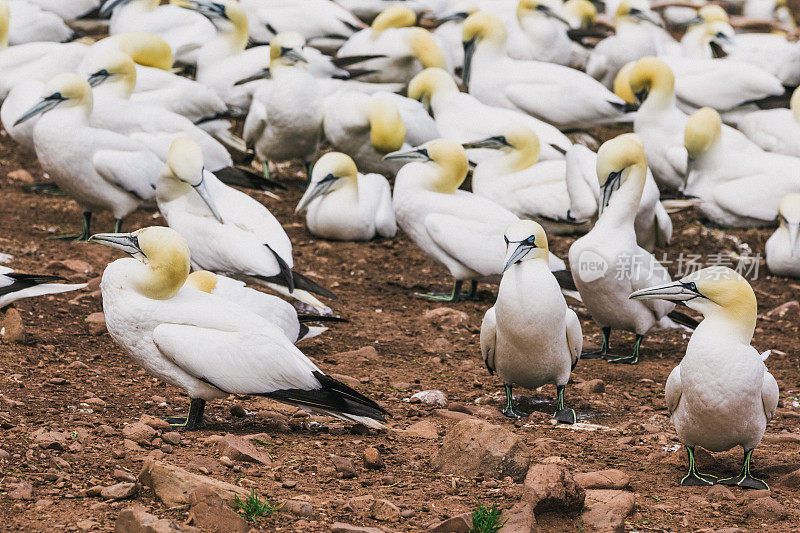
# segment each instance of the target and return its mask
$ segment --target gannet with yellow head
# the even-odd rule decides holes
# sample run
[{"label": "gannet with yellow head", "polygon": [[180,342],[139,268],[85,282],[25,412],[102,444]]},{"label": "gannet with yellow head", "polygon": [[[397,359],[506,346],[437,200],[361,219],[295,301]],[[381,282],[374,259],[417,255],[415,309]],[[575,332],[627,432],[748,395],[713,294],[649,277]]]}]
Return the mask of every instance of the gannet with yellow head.
[{"label": "gannet with yellow head", "polygon": [[[516,20],[508,22],[509,33],[507,47],[507,54],[514,59],[542,61],[564,65],[570,65],[573,60],[573,43],[566,34],[571,24],[562,16],[563,6],[561,0],[518,0],[516,8]],[[581,18],[579,12],[581,6],[574,6],[574,14]]]},{"label": "gannet with yellow head", "polygon": [[504,259],[503,274],[495,305],[486,312],[482,323],[480,337],[482,356],[489,372],[496,373],[504,386],[507,400],[503,414],[514,419],[526,415],[518,412],[513,405],[512,386],[517,385],[530,389],[536,389],[549,383],[557,386],[557,400],[554,418],[560,422],[571,424],[576,422],[576,412],[564,406],[564,392],[572,369],[577,363],[581,352],[583,339],[580,323],[575,312],[567,307],[558,282],[550,271],[548,243],[544,229],[535,221],[521,220],[509,225],[504,234],[507,251]]},{"label": "gannet with yellow head", "polygon": [[[681,481],[681,485],[711,485],[718,483],[754,489],[768,489],[766,483],[751,476],[752,451],[760,442],[768,422],[774,415],[778,403],[779,391],[777,383],[764,364],[769,352],[761,354],[750,345],[757,320],[757,301],[750,284],[738,273],[728,267],[716,266],[697,271],[676,282],[637,290],[629,298],[639,301],[663,300],[680,303],[702,314],[703,319],[692,334],[681,362],[670,374],[666,384],[666,402],[680,441],[686,446],[689,458],[689,472]],[[696,445],[715,452],[741,446],[745,453],[743,466],[739,475],[721,480],[697,471],[694,455]]]},{"label": "gannet with yellow head", "polygon": [[90,241],[124,251],[134,257],[114,261],[105,268],[101,284],[106,325],[111,336],[129,356],[153,376],[186,391],[192,401],[187,418],[167,419],[170,423],[190,429],[202,427],[205,402],[235,394],[263,396],[318,412],[376,427],[382,427],[376,420],[384,420],[385,410],[354,390],[327,376],[302,354],[273,322],[228,299],[186,286],[190,264],[190,253],[186,241],[173,229],[162,227],[148,227],[129,233],[96,234]]},{"label": "gannet with yellow head", "polygon": [[[569,261],[576,285],[592,318],[603,330],[603,342],[600,351],[583,355],[588,358],[606,357],[610,362],[632,364],[638,363],[640,343],[649,331],[679,326],[675,321],[684,318],[671,313],[675,304],[664,302],[641,302],[627,300],[630,292],[643,287],[670,281],[669,273],[651,254],[637,244],[634,223],[645,185],[647,164],[641,140],[628,133],[603,143],[597,155],[596,171],[600,189],[599,218],[591,230],[572,244],[569,251]],[[611,329],[621,329],[637,334],[632,355],[620,356],[609,354]]]},{"label": "gannet with yellow head", "polygon": [[781,276],[800,278],[800,194],[794,193],[785,196],[781,199],[778,210],[778,216],[779,226],[773,234],[767,241],[765,248],[767,265],[771,273]]},{"label": "gannet with yellow head", "polygon": [[309,186],[297,206],[296,213],[306,212],[306,224],[311,234],[322,238],[349,241],[367,241],[379,236],[387,238],[393,238],[397,229],[392,202],[391,189],[386,178],[378,174],[360,174],[355,163],[348,155],[337,152],[328,152],[315,163]]}]

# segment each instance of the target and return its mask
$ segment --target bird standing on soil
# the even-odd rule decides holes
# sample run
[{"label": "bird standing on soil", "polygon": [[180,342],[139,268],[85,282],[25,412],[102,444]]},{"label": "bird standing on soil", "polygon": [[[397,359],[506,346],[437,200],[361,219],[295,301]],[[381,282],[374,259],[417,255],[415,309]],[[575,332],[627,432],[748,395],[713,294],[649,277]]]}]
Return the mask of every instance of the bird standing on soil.
[{"label": "bird standing on soil", "polygon": [[11,268],[0,266],[0,310],[20,299],[50,294],[56,294],[85,288],[86,284],[73,284],[49,283],[53,281],[64,280],[61,276],[15,273]]},{"label": "bird standing on soil", "polygon": [[767,241],[765,248],[767,265],[772,274],[800,278],[800,194],[795,193],[784,196],[779,205],[779,226],[773,234]]},{"label": "bird standing on soil", "polygon": [[503,274],[495,305],[486,312],[482,324],[480,336],[481,350],[485,364],[491,373],[497,372],[505,387],[507,403],[503,414],[512,418],[523,416],[514,409],[512,391],[514,383],[532,390],[551,382],[557,386],[557,407],[554,416],[558,421],[571,424],[576,422],[575,410],[565,408],[564,391],[570,375],[580,356],[583,341],[580,323],[575,312],[568,308],[557,281],[550,271],[548,264],[548,241],[543,228],[537,222],[525,220],[513,223],[506,229],[505,238],[507,245]]},{"label": "bird standing on soil", "polygon": [[[779,387],[764,363],[770,351],[761,354],[751,346],[757,315],[757,300],[748,282],[736,272],[726,267],[710,267],[698,271],[676,282],[639,290],[630,295],[630,299],[641,300],[659,299],[682,303],[703,314],[703,319],[693,333],[681,363],[670,373],[665,390],[667,405],[679,439],[686,446],[689,459],[689,472],[681,481],[681,485],[711,485],[718,483],[754,489],[768,489],[768,485],[750,474],[752,451],[760,443],[768,422],[774,415],[779,397]],[[720,480],[697,471],[694,458],[695,445],[711,451],[725,451],[741,445],[745,453],[743,467],[738,475]]]},{"label": "bird standing on soil", "polygon": [[191,430],[203,426],[203,412],[206,401],[234,394],[263,396],[321,413],[379,428],[386,411],[373,401],[326,375],[292,344],[279,327],[270,321],[229,300],[184,286],[189,273],[190,255],[185,240],[173,229],[162,227],[149,227],[130,233],[96,234],[91,241],[124,251],[134,257],[116,260],[105,268],[101,284],[106,322],[109,333],[125,352],[152,375],[186,391],[191,399],[190,411],[186,419],[167,419],[171,423]]}]

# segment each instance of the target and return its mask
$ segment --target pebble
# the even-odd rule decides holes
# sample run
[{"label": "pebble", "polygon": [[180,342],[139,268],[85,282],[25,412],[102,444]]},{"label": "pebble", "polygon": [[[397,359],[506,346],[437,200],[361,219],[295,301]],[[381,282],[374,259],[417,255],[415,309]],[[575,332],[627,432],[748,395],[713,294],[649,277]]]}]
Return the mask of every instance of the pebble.
[{"label": "pebble", "polygon": [[378,449],[374,447],[369,447],[365,449],[363,457],[363,463],[365,468],[373,470],[378,470],[384,468],[384,462]]},{"label": "pebble", "polygon": [[340,473],[343,479],[347,479],[356,477],[357,475],[354,465],[351,459],[334,455],[330,455],[330,459],[336,471]]},{"label": "pebble", "polygon": [[408,401],[413,404],[420,403],[430,405],[437,405],[443,407],[447,407],[448,402],[445,394],[439,390],[425,390],[413,394]]}]

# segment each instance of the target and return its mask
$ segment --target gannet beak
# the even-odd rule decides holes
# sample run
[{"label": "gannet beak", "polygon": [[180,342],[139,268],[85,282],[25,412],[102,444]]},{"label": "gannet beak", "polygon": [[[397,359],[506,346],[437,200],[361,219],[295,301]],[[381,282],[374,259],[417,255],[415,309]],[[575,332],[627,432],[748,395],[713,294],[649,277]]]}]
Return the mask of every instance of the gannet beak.
[{"label": "gannet beak", "polygon": [[87,242],[93,242],[124,251],[134,257],[140,256],[146,257],[139,246],[138,238],[131,233],[103,233],[92,235]]},{"label": "gannet beak", "polygon": [[239,86],[250,82],[265,79],[270,79],[271,75],[269,67],[263,69],[252,75],[238,81],[234,83],[235,86]]},{"label": "gannet beak", "polygon": [[296,63],[298,62],[307,63],[309,62],[302,52],[294,48],[281,47],[281,56],[290,60]]},{"label": "gannet beak", "polygon": [[195,11],[210,19],[214,17],[229,20],[229,18],[226,13],[224,5],[214,2],[207,2],[200,0],[177,0],[174,4],[189,10]]},{"label": "gannet beak", "polygon": [[206,169],[203,169],[203,176],[198,184],[192,186],[202,199],[211,211],[214,216],[220,223],[224,224],[224,220],[223,220],[212,199],[207,187],[204,174]]},{"label": "gannet beak", "polygon": [[704,21],[700,15],[696,15],[696,16],[680,24],[679,26],[687,27],[690,26],[704,23]]},{"label": "gannet beak", "polygon": [[644,22],[648,22],[656,26],[662,26],[659,22],[651,18],[649,14],[636,8],[630,10],[630,15]]},{"label": "gannet beak", "polygon": [[493,136],[477,141],[464,143],[462,144],[463,148],[468,149],[479,148],[500,149],[505,148],[510,146],[504,136]]},{"label": "gannet beak", "polygon": [[464,60],[462,74],[462,80],[464,87],[467,87],[469,83],[471,72],[471,66],[473,55],[474,55],[476,42],[474,38],[463,42],[464,56]]},{"label": "gannet beak", "polygon": [[546,16],[560,21],[569,26],[570,26],[569,22],[567,21],[557,13],[545,5],[538,4],[535,9],[541,12]]},{"label": "gannet beak", "polygon": [[609,176],[602,188],[602,197],[598,212],[601,214],[607,206],[613,193],[619,188],[620,184],[621,171],[619,172],[612,172]]},{"label": "gannet beak", "polygon": [[788,223],[788,228],[790,235],[790,243],[791,257],[795,257],[797,255],[798,239],[800,235],[800,223]]},{"label": "gannet beak", "polygon": [[102,17],[106,17],[111,15],[112,11],[117,7],[126,4],[131,0],[108,0],[101,8],[99,11],[99,15]]},{"label": "gannet beak", "polygon": [[394,161],[417,162],[424,162],[431,161],[426,148],[416,148],[415,149],[404,151],[397,151],[389,153],[382,158],[385,161]]},{"label": "gannet beak", "polygon": [[649,91],[647,88],[643,88],[643,89],[635,93],[634,94],[637,104],[641,105],[646,99],[649,93]]},{"label": "gannet beak", "polygon": [[629,299],[645,300],[660,299],[676,302],[685,302],[703,296],[696,288],[693,283],[684,283],[680,281],[640,290],[633,292],[629,297]]},{"label": "gannet beak", "polygon": [[332,186],[339,178],[334,176],[332,174],[328,174],[327,176],[313,186],[308,188],[300,200],[295,210],[295,213],[301,213],[307,209],[308,205],[316,198],[329,192]]},{"label": "gannet beak", "polygon": [[100,85],[106,81],[112,76],[106,69],[103,69],[90,75],[87,79],[87,81],[92,88],[96,87]]},{"label": "gannet beak", "polygon": [[438,25],[444,24],[444,23],[452,21],[463,21],[470,15],[466,12],[456,12],[451,14],[436,18],[434,22]]},{"label": "gannet beak", "polygon": [[14,124],[15,127],[20,124],[38,115],[43,114],[51,110],[67,99],[67,98],[62,97],[60,93],[54,93],[54,94],[44,98],[22,115]]},{"label": "gannet beak", "polygon": [[503,273],[509,269],[512,266],[524,258],[535,246],[524,241],[513,247],[509,245],[507,249],[507,253],[504,259]]}]

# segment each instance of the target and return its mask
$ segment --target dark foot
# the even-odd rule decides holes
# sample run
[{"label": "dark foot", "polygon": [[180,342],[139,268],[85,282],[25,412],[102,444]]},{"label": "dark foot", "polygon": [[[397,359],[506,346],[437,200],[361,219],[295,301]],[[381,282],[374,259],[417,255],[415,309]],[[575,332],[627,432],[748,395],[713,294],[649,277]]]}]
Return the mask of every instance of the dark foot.
[{"label": "dark foot", "polygon": [[600,350],[596,350],[598,351],[585,352],[581,354],[580,359],[600,359],[605,358],[608,354]]},{"label": "dark foot", "polygon": [[521,412],[517,410],[512,407],[507,407],[501,411],[503,415],[509,418],[516,419],[524,418],[530,415],[529,414]]},{"label": "dark foot", "polygon": [[760,490],[769,490],[769,486],[763,481],[748,475],[743,475],[739,475],[734,477],[721,479],[716,482],[719,484],[731,486],[736,486],[749,489]]},{"label": "dark foot", "polygon": [[608,362],[612,363],[621,364],[628,364],[633,365],[638,364],[638,355],[618,356],[612,354],[608,354],[605,358]]},{"label": "dark foot", "polygon": [[715,484],[716,477],[711,475],[698,473],[693,473],[689,472],[680,482],[681,486],[710,486]]},{"label": "dark foot", "polygon": [[554,415],[555,420],[561,423],[570,424],[576,423],[577,418],[574,410],[565,408],[556,412]]},{"label": "dark foot", "polygon": [[176,428],[182,428],[187,430],[202,429],[206,427],[205,422],[201,420],[198,422],[190,423],[187,417],[166,417],[162,419],[172,426]]}]

